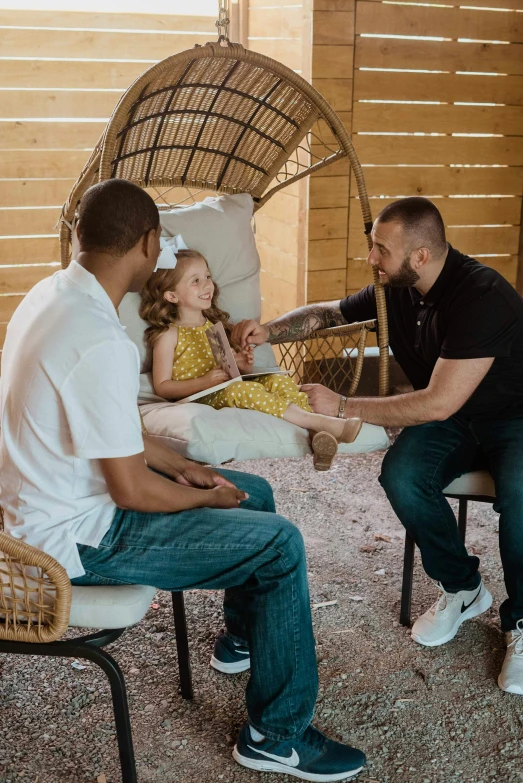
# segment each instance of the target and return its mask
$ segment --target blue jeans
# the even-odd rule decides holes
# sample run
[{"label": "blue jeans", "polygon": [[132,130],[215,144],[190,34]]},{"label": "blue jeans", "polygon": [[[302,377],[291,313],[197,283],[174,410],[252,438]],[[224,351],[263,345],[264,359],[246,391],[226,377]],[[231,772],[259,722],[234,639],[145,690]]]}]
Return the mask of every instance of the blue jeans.
[{"label": "blue jeans", "polygon": [[286,519],[276,514],[272,490],[268,482],[259,477],[222,469],[221,473],[250,495],[240,508],[227,510],[206,508],[170,514],[117,510],[111,527],[98,548],[77,545],[86,574],[73,580],[73,584],[146,584],[168,591],[195,589],[225,589],[224,609],[227,632],[234,640],[248,642],[251,655],[251,671],[246,693],[247,709],[250,723],[261,733],[274,740],[292,739],[301,735],[311,721],[317,694],[318,678],[303,539],[298,529]]},{"label": "blue jeans", "polygon": [[431,578],[440,582],[450,592],[474,589],[480,584],[479,559],[468,554],[459,534],[454,513],[441,491],[454,479],[471,470],[487,468],[495,481],[496,497],[494,508],[499,514],[499,545],[508,599],[499,607],[503,631],[515,630],[517,621],[523,617],[523,419],[478,421],[470,421],[458,414],[445,421],[429,423],[404,429],[384,459],[380,481],[394,510],[401,522],[420,548],[424,569]]}]

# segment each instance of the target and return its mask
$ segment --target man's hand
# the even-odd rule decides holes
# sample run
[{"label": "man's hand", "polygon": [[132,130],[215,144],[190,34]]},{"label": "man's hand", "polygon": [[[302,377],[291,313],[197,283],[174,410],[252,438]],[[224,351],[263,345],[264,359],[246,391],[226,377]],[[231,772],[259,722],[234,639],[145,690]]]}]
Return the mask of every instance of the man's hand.
[{"label": "man's hand", "polygon": [[307,393],[309,404],[314,412],[334,417],[338,417],[338,414],[341,396],[320,384],[305,384],[300,387],[301,392]]},{"label": "man's hand", "polygon": [[231,335],[231,342],[232,342],[244,348],[249,344],[260,345],[268,341],[269,335],[269,329],[255,320],[243,320],[234,326]]},{"label": "man's hand", "polygon": [[234,487],[224,486],[220,486],[208,491],[208,503],[205,505],[210,508],[220,508],[222,509],[237,508],[243,500],[248,499],[248,495],[242,491]]},{"label": "man's hand", "polygon": [[217,487],[226,487],[236,489],[235,485],[217,472],[207,467],[191,462],[187,462],[187,464],[181,472],[176,476],[175,481],[182,485],[195,487],[199,488],[210,489]]}]

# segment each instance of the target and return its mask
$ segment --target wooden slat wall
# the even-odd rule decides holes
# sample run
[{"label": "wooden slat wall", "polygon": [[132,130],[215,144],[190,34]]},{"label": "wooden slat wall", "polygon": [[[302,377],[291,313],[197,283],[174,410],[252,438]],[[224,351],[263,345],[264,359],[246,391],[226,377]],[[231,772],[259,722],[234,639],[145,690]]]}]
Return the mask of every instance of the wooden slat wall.
[{"label": "wooden slat wall", "polygon": [[[394,198],[416,194],[432,197],[443,214],[451,244],[495,267],[513,284],[517,284],[523,179],[523,0],[482,0],[460,8],[460,0],[425,0],[421,3],[366,0],[315,0],[313,36],[313,83],[333,105],[350,131],[362,164],[374,215]],[[341,162],[310,179],[308,302],[339,297],[372,282],[365,261],[367,250],[356,191],[347,162]]]},{"label": "wooden slat wall", "polygon": [[62,205],[100,135],[121,94],[141,72],[160,59],[193,46],[216,38],[215,17],[209,16],[20,11],[0,10],[2,66],[0,70],[0,348],[3,342],[6,323],[24,294],[39,280],[55,271],[59,264],[58,242],[54,227]]},{"label": "wooden slat wall", "polygon": [[[261,259],[262,273],[262,317],[268,320],[305,303],[305,267],[307,252],[306,240],[307,224],[307,183],[302,181],[275,195],[256,215],[256,240]],[[310,28],[311,0],[245,0],[248,34],[247,44],[249,48],[276,59],[310,80]]]}]

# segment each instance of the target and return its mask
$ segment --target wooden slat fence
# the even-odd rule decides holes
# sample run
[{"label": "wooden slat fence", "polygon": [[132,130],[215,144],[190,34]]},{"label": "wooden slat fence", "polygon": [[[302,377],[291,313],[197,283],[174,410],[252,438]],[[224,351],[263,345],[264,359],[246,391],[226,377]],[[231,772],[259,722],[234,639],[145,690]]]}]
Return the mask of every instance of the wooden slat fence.
[{"label": "wooden slat fence", "polygon": [[162,58],[216,38],[215,16],[209,16],[20,11],[0,10],[0,348],[3,341],[6,323],[24,294],[39,280],[53,272],[59,265],[58,240],[54,229],[62,205],[100,135],[121,94],[141,72]]}]

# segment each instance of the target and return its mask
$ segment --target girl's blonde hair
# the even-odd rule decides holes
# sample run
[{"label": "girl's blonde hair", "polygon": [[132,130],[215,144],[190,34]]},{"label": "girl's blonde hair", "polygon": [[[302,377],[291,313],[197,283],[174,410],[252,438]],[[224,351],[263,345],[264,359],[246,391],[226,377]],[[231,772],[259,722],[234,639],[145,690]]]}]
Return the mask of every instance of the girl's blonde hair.
[{"label": "girl's blonde hair", "polygon": [[[162,269],[153,273],[146,283],[141,293],[142,303],[139,311],[141,318],[150,324],[145,333],[147,341],[152,345],[178,318],[179,310],[177,304],[169,302],[163,296],[168,291],[173,291],[185,272],[190,262],[195,259],[202,259],[208,265],[206,259],[196,250],[178,250],[176,267],[172,270]],[[229,313],[222,310],[217,306],[217,300],[220,292],[217,284],[214,282],[214,291],[211,301],[211,305],[205,312],[207,319],[213,323],[222,322],[228,335],[232,329]]]}]

